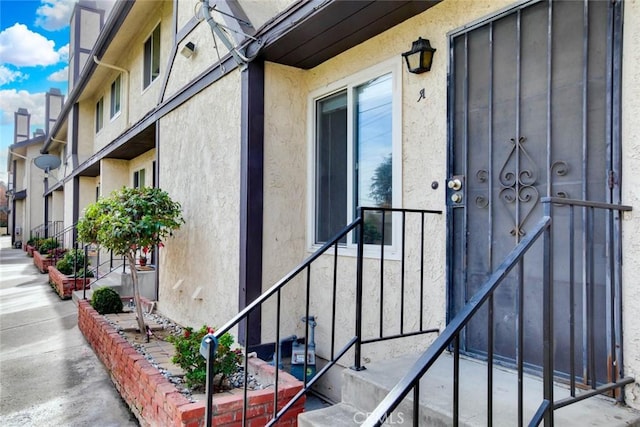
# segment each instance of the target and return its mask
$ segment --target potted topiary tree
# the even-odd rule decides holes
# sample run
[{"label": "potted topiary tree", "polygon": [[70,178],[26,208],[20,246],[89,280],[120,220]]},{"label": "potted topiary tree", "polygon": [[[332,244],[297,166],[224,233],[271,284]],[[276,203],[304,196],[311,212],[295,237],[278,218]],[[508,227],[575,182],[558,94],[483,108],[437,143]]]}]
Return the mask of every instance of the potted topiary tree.
[{"label": "potted topiary tree", "polygon": [[123,188],[113,192],[109,197],[100,199],[86,208],[83,217],[78,223],[78,236],[81,241],[88,242],[93,242],[113,251],[114,255],[124,255],[128,261],[132,278],[138,325],[141,333],[146,333],[139,290],[135,256],[138,248],[143,247],[154,247],[162,245],[163,240],[169,236],[184,223],[181,211],[181,205],[173,201],[166,192],[158,188],[145,187],[141,188]]}]

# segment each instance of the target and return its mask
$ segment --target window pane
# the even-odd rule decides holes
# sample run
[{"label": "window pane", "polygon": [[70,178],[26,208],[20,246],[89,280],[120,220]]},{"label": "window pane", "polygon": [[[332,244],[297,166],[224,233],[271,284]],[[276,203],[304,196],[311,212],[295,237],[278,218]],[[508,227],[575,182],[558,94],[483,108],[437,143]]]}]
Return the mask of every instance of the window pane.
[{"label": "window pane", "polygon": [[331,238],[347,224],[347,92],[343,91],[339,93],[323,99],[317,102],[316,135],[316,236],[316,243],[325,242]]},{"label": "window pane", "polygon": [[103,125],[103,98],[100,98],[96,105],[96,132],[100,131],[102,129]]},{"label": "window pane", "polygon": [[144,48],[143,81],[143,85],[145,89],[151,82],[151,60],[152,42],[152,38],[149,38],[145,43]]},{"label": "window pane", "polygon": [[[392,75],[388,74],[368,82],[356,88],[355,97],[355,139],[356,161],[355,176],[356,190],[354,206],[373,207],[392,207]],[[365,243],[372,244],[380,243],[382,236],[382,214],[370,213],[365,219]],[[385,219],[385,244],[391,244],[391,214],[386,214]]]},{"label": "window pane", "polygon": [[121,95],[120,86],[121,79],[120,76],[111,84],[111,100],[110,115],[112,119],[120,110],[120,93]]},{"label": "window pane", "polygon": [[160,25],[154,31],[152,37],[152,58],[151,79],[152,81],[156,79],[160,72]]}]

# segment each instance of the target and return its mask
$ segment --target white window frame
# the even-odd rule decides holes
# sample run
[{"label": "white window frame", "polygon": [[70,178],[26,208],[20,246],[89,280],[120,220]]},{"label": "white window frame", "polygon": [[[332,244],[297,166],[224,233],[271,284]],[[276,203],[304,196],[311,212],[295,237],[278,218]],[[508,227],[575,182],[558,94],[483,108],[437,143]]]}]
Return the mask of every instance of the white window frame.
[{"label": "white window frame", "polygon": [[[161,58],[162,54],[160,44],[162,35],[161,22],[158,22],[143,43],[143,48],[142,81],[142,92],[146,91],[157,80],[161,73]],[[154,42],[156,42],[160,47],[158,51],[158,73],[154,78],[153,73],[154,66],[153,61]],[[149,41],[151,42],[150,58],[148,59],[149,69],[146,69],[147,59],[147,53],[146,46]],[[154,40],[154,34],[157,29],[159,31],[158,40]]]},{"label": "white window frame", "polygon": [[[110,89],[110,118],[112,121],[117,118],[120,114],[122,110],[122,74],[119,74],[112,82]],[[113,90],[115,86],[117,86],[117,90]],[[115,102],[115,98],[117,98],[117,105]]]},{"label": "white window frame", "polygon": [[[348,136],[347,145],[347,165],[354,165],[354,139],[354,89],[358,86],[386,74],[392,74],[392,157],[393,161],[392,180],[393,186],[392,207],[397,208],[402,207],[402,67],[401,58],[392,58],[325,86],[310,93],[308,99],[307,133],[308,137],[307,216],[307,247],[311,253],[323,245],[315,242],[316,198],[316,135],[317,101],[336,93],[347,89],[347,132]],[[384,250],[385,259],[399,259],[400,255],[399,247],[401,231],[401,214],[394,213],[392,217],[393,232],[391,245],[385,245]],[[351,167],[347,175],[347,225],[355,219],[353,170]],[[353,243],[352,231],[347,237],[347,245],[339,245],[339,255],[357,256],[357,244]],[[380,256],[380,245],[364,244],[364,256],[369,257]]]}]

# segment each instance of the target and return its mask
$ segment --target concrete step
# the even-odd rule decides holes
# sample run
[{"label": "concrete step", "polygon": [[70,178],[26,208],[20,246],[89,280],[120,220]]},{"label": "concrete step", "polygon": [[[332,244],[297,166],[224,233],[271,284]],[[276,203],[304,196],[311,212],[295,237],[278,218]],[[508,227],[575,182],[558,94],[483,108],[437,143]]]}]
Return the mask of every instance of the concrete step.
[{"label": "concrete step", "polygon": [[[299,420],[306,426],[354,425],[362,422],[365,414],[371,412],[415,362],[417,355],[408,355],[396,359],[368,364],[367,369],[359,372],[345,368],[343,374],[342,404],[328,408],[317,414],[313,411],[300,416]],[[420,393],[420,419],[418,424],[422,426],[448,426],[452,424],[453,357],[446,354],[440,357],[421,382]],[[617,406],[613,400],[602,397],[593,397],[555,411],[555,425],[570,426],[640,426],[640,412],[624,407]],[[487,426],[487,389],[486,382],[487,364],[476,360],[460,358],[460,383],[459,414],[460,426]],[[517,426],[517,392],[518,378],[514,371],[494,366],[493,413],[493,426]],[[528,423],[542,401],[542,383],[539,377],[524,375],[524,422]],[[410,394],[389,419],[387,425],[412,425],[412,391]],[[556,401],[570,394],[566,387],[558,385],[554,390]],[[346,424],[335,424],[336,418],[346,418]]]},{"label": "concrete step", "polygon": [[338,427],[347,427],[358,426],[366,419],[366,415],[357,409],[345,403],[340,403],[326,408],[309,411],[304,412],[298,416],[298,426],[301,427],[327,426]]}]

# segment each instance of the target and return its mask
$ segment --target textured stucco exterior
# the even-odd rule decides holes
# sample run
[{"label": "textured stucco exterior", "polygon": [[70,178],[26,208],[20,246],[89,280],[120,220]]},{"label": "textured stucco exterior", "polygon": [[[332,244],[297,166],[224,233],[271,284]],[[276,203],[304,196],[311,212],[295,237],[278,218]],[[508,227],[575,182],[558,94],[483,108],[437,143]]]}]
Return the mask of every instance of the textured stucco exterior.
[{"label": "textured stucco exterior", "polygon": [[[640,124],[637,118],[640,114],[640,71],[637,66],[640,62],[640,54],[636,47],[640,41],[640,0],[625,1],[624,9],[623,59],[622,78],[622,203],[633,207],[634,211],[627,214],[622,222],[623,238],[622,247],[623,253],[622,279],[624,288],[623,301],[623,320],[625,375],[640,378],[640,324],[636,309],[640,303],[640,289],[637,285],[637,279],[640,275],[640,243],[637,237],[640,233],[640,216],[637,211],[640,206],[640,190],[634,181],[640,176]],[[636,383],[627,388],[626,402],[636,408],[640,408],[640,386]]]},{"label": "textured stucco exterior", "polygon": [[[443,329],[446,325],[446,246],[447,112],[448,33],[517,3],[512,0],[444,0],[429,10],[307,71],[273,63],[265,63],[262,285],[265,291],[317,249],[311,242],[313,125],[311,96],[361,72],[386,62],[396,68],[401,101],[400,134],[401,173],[400,198],[396,207],[441,210],[444,214],[427,216],[424,233],[429,237],[425,267],[424,327]],[[157,121],[157,147],[131,160],[101,159],[99,177],[80,177],[79,212],[95,199],[97,186],[102,197],[123,186],[133,186],[133,172],[146,169],[145,185],[152,185],[153,161],[158,161],[158,185],[182,205],[186,222],[158,253],[159,311],[181,324],[197,327],[203,324],[220,326],[237,313],[239,297],[240,244],[242,71],[236,69],[182,103]],[[211,69],[218,57],[209,25],[202,20],[187,34],[183,34],[198,2],[177,1],[177,28],[173,29],[173,1],[136,2],[123,31],[101,60],[129,71],[122,75],[121,113],[109,119],[110,84],[120,72],[98,65],[95,78],[79,101],[78,117],[69,116],[69,123],[79,120],[77,136],[69,125],[69,146],[76,140],[80,163],[117,139],[164,100],[180,94],[190,82]],[[626,0],[624,6],[624,35],[622,105],[622,203],[637,207],[640,194],[633,182],[640,173],[640,88],[640,51],[640,0]],[[640,302],[640,291],[634,282],[640,275],[640,245],[635,237],[640,231],[640,215],[632,211],[623,218],[624,341],[626,375],[640,377],[640,324],[633,308]],[[325,255],[313,265],[310,314],[317,316],[316,349],[320,359],[330,358],[333,258]],[[354,333],[356,259],[354,251],[342,250],[338,262],[336,345],[339,349]],[[305,274],[284,288],[281,334],[304,336]],[[379,330],[378,315],[380,261],[368,256],[364,263],[364,337],[371,337]],[[384,331],[398,331],[400,297],[398,253],[390,253],[385,264]],[[431,72],[419,75],[407,73],[400,56],[418,36],[429,39],[437,50]],[[363,346],[364,363],[426,348],[435,334]],[[161,64],[159,77],[146,88],[142,87],[144,43],[158,23],[161,27]],[[257,29],[293,4],[291,0],[239,0]],[[410,268],[406,274],[404,326],[412,330],[419,320],[419,268]],[[32,217],[27,216],[27,201],[16,203],[26,230],[42,223],[42,206],[37,204],[43,176],[33,172],[28,183]],[[53,219],[64,213],[65,227],[73,224],[73,180],[67,181],[62,192],[53,193]],[[262,309],[262,342],[275,341],[275,303],[267,303]],[[196,54],[188,59],[178,53],[172,58],[174,30],[185,37],[178,41],[177,53],[187,41],[196,44]],[[338,375],[320,383],[321,391],[339,399]],[[95,104],[104,97],[104,128],[95,134]],[[627,387],[627,403],[640,409],[640,386]],[[407,235],[420,234],[417,222],[408,220]],[[408,263],[415,265],[419,257],[415,246],[408,253]],[[339,362],[344,367],[353,364],[352,353]],[[220,57],[227,53],[219,40]],[[27,175],[19,171],[18,180],[27,180]]]},{"label": "textured stucco exterior", "polygon": [[[335,82],[385,61],[402,61],[401,55],[418,36],[429,38],[438,51],[430,74],[410,75],[401,63],[402,117],[402,208],[445,210],[444,193],[446,174],[447,131],[446,113],[447,93],[447,33],[510,4],[506,1],[445,1],[424,13],[393,28],[308,71],[291,70],[286,67],[270,64],[266,67],[265,100],[265,189],[264,284],[267,288],[313,250],[308,243],[307,218],[308,181],[311,171],[307,166],[312,147],[308,114],[310,93],[319,91]],[[425,275],[425,294],[429,296],[424,320],[426,327],[443,328],[445,324],[446,291],[445,286],[445,215],[427,217],[425,233],[431,237]],[[312,282],[316,282],[316,291],[312,290],[311,313],[319,316],[316,332],[317,355],[326,358],[330,347],[330,320],[327,314],[331,306],[332,258],[326,258],[314,264]],[[353,335],[355,257],[343,256],[339,262],[337,343],[344,342]],[[396,353],[420,349],[433,337],[404,339],[401,345],[370,345],[363,348],[365,360],[383,359]],[[365,298],[373,307],[379,298],[379,263],[373,260],[365,260]],[[303,291],[293,291],[298,312],[289,313],[290,317],[283,322],[285,334],[294,333],[304,335],[304,324],[299,321],[304,306]],[[388,261],[385,266],[386,285],[385,300],[399,302],[399,286],[393,282],[399,275],[399,262]],[[418,308],[411,305],[417,301],[418,289],[408,289],[408,312],[415,314],[404,319],[406,325],[416,325]],[[385,330],[399,329],[399,316],[393,314],[399,306],[391,303],[385,310]],[[367,312],[364,320],[365,336],[379,328],[377,317]],[[263,321],[263,337],[267,340],[273,334],[266,317]],[[415,234],[418,226],[409,224],[408,235]],[[425,99],[417,102],[421,89],[425,89]],[[434,191],[430,185],[435,180],[441,185]],[[352,364],[352,358],[346,357],[344,365]],[[415,278],[407,277],[407,283],[416,283]]]},{"label": "textured stucco exterior", "polygon": [[205,323],[219,326],[237,313],[238,302],[240,169],[240,73],[234,72],[197,95],[192,100],[166,116],[160,122],[160,141],[159,186],[169,193],[172,198],[181,203],[186,223],[167,240],[163,249],[159,251],[160,262],[159,309],[181,324],[199,326]]},{"label": "textured stucco exterior", "polygon": [[102,159],[101,162],[100,189],[100,197],[107,197],[114,191],[126,186],[130,186],[131,180],[129,174],[130,167],[129,166],[129,162],[125,160],[113,159]]}]

